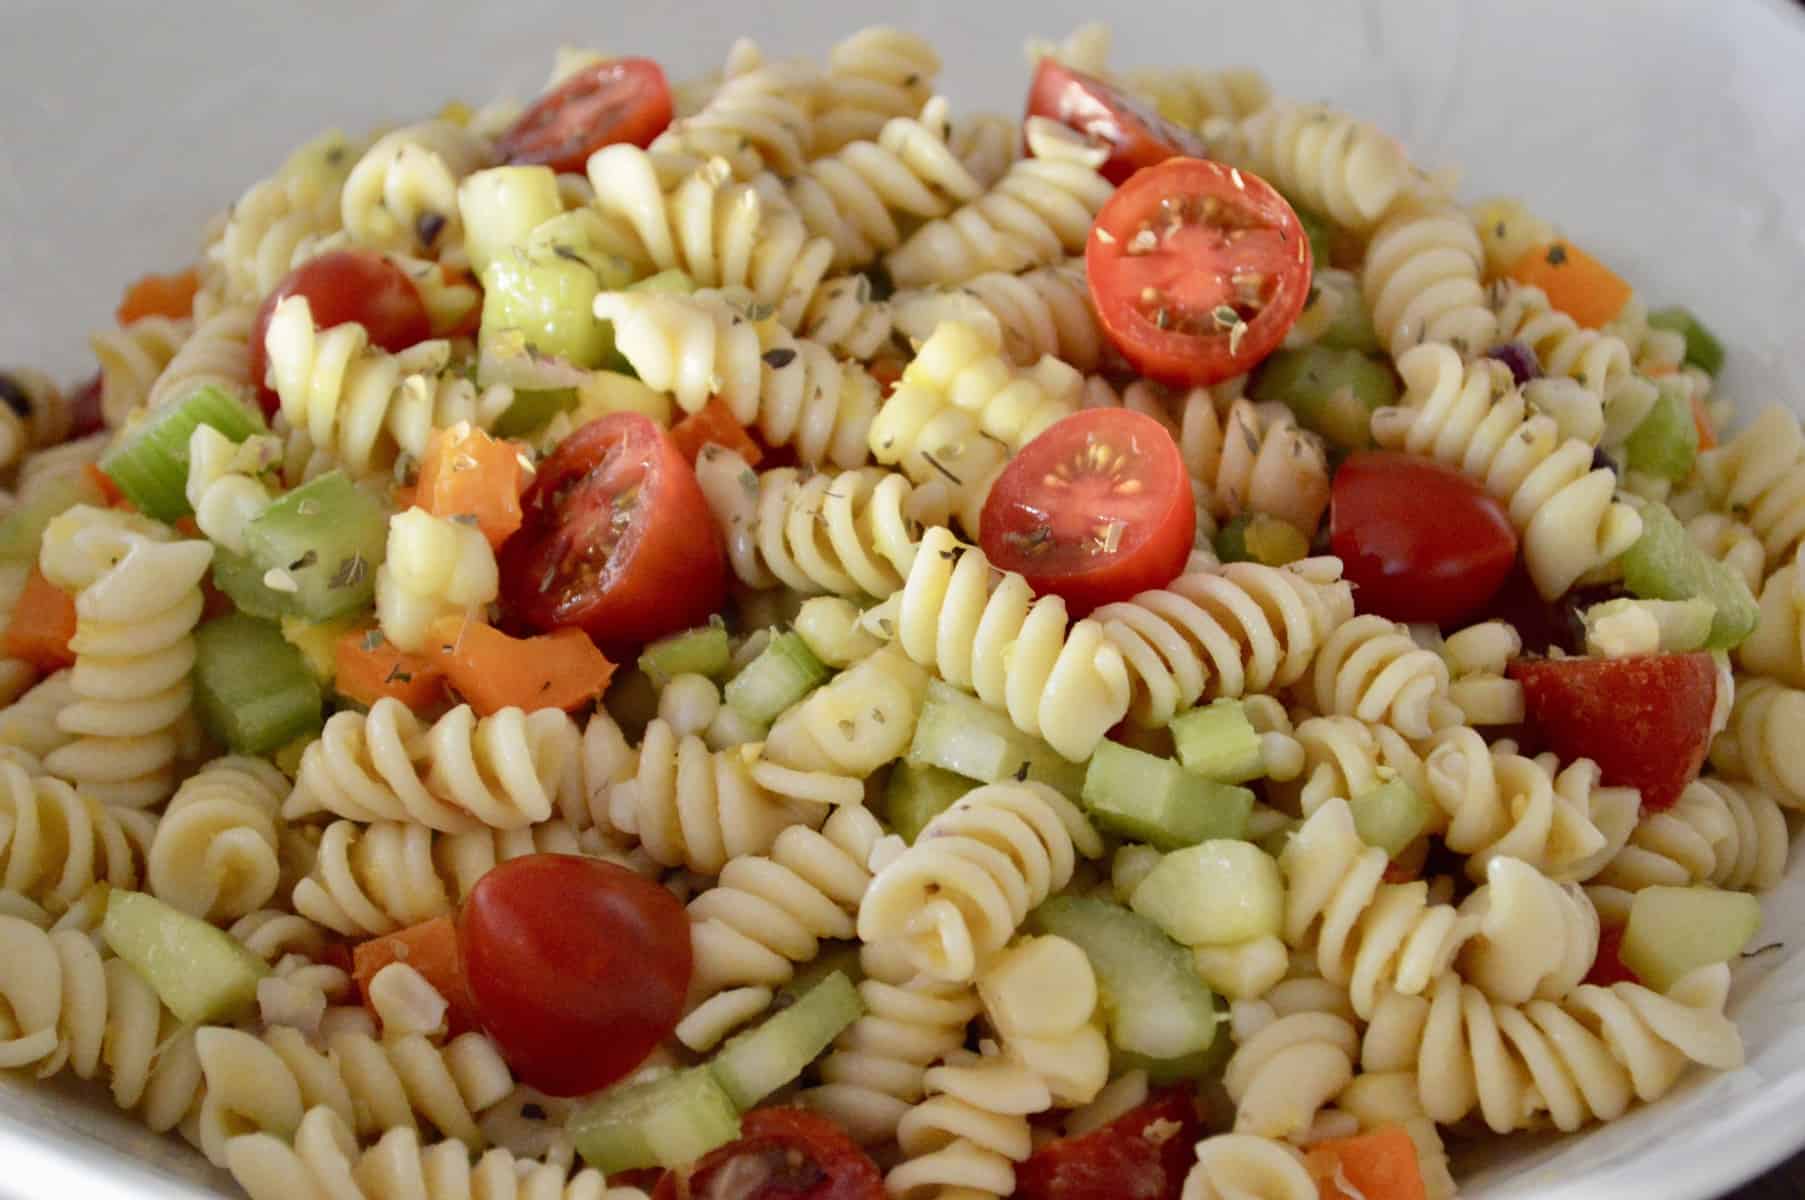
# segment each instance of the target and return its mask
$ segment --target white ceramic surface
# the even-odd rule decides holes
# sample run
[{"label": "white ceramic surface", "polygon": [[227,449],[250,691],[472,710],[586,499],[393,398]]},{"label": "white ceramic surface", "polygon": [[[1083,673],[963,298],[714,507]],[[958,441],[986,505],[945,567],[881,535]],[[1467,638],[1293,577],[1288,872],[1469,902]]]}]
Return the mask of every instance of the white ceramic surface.
[{"label": "white ceramic surface", "polygon": [[[573,0],[510,0],[479,7],[442,0],[315,0],[275,4],[100,0],[0,0],[0,362],[38,364],[68,377],[90,370],[85,334],[107,320],[123,282],[147,269],[172,270],[193,256],[201,222],[321,127],[354,128],[431,111],[446,99],[532,94],[561,41],[658,56],[678,76],[716,65],[735,36],[752,35],[771,53],[818,53],[861,24],[887,20],[937,37],[954,103],[1018,110],[1025,85],[1024,35],[1056,36],[1099,14],[1114,20],[1117,65],[1253,63],[1286,95],[1330,99],[1395,131],[1424,166],[1460,165],[1465,195],[1516,192],[1629,276],[1651,300],[1690,302],[1729,344],[1732,365],[1722,385],[1747,408],[1773,400],[1805,405],[1805,15],[1784,0],[1529,0],[1096,4],[936,0],[910,7],[853,0],[795,6],[763,1],[623,6]],[[1805,862],[1796,861],[1788,883],[1766,899],[1768,940],[1785,945],[1743,968],[1733,1006],[1748,1040],[1749,1066],[1728,1076],[1700,1076],[1664,1101],[1583,1137],[1518,1146],[1468,1183],[1469,1198],[1694,1200],[1719,1195],[1805,1142]],[[166,1200],[212,1195],[223,1179],[174,1140],[154,1138],[112,1112],[104,1097],[0,1081],[0,1197]]]}]

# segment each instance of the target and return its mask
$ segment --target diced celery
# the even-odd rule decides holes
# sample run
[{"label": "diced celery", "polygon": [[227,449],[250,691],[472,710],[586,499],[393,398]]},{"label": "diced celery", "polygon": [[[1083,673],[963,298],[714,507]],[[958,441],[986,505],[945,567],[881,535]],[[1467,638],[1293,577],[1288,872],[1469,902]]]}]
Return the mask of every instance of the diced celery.
[{"label": "diced celery", "polygon": [[724,625],[716,622],[670,635],[648,645],[638,658],[638,665],[657,686],[661,687],[678,674],[696,674],[714,678],[726,673],[730,660],[729,640]]},{"label": "diced celery", "polygon": [[277,625],[238,613],[205,622],[195,631],[194,699],[203,723],[212,735],[239,753],[256,754],[271,752],[297,736],[320,729],[323,693],[300,652],[284,638]]},{"label": "diced celery", "polygon": [[1212,541],[1212,547],[1223,562],[1253,561],[1269,566],[1280,566],[1305,558],[1309,552],[1308,542],[1302,533],[1286,521],[1262,513],[1241,513],[1220,527]]},{"label": "diced celery", "polygon": [[565,1127],[577,1150],[587,1162],[607,1174],[656,1167],[674,1168],[690,1164],[709,1151],[736,1139],[740,1132],[739,1113],[708,1067],[694,1067],[640,1083],[615,1087],[573,1112]]},{"label": "diced celery", "polygon": [[817,659],[800,637],[788,630],[773,637],[761,653],[727,684],[724,690],[724,701],[746,719],[766,725],[828,679],[833,673]]},{"label": "diced celery", "polygon": [[1363,842],[1383,849],[1394,859],[1425,831],[1431,818],[1430,803],[1401,778],[1394,778],[1362,793],[1349,801],[1357,832]]},{"label": "diced celery", "polygon": [[1224,698],[1181,715],[1171,722],[1170,728],[1179,761],[1188,771],[1222,783],[1237,784],[1263,777],[1266,771],[1259,735],[1246,715],[1245,705],[1239,700]]},{"label": "diced celery", "polygon": [[247,554],[255,566],[294,587],[276,587],[284,612],[321,622],[371,605],[376,571],[386,552],[388,521],[382,505],[338,471],[331,471],[278,498],[246,527]]},{"label": "diced celery", "polygon": [[1742,578],[1728,566],[1712,558],[1696,545],[1670,510],[1661,503],[1645,503],[1639,508],[1643,524],[1642,534],[1621,559],[1625,587],[1635,596],[1651,599],[1684,600],[1699,597],[1708,601],[1716,608],[1711,632],[1704,649],[1731,649],[1751,634],[1759,617],[1759,607]]},{"label": "diced celery", "polygon": [[577,389],[567,388],[548,389],[515,389],[513,403],[494,421],[491,431],[496,437],[513,438],[524,437],[542,428],[558,415],[571,410],[577,405]]},{"label": "diced celery", "polygon": [[854,942],[822,943],[821,951],[813,961],[799,966],[790,981],[777,989],[773,1001],[773,1011],[784,1011],[808,994],[818,984],[835,973],[843,974],[855,987],[864,977],[860,959],[861,946]]},{"label": "diced celery", "polygon": [[216,545],[211,570],[213,584],[234,603],[239,612],[269,621],[277,621],[283,618],[287,605],[287,596],[270,588],[264,581],[265,571],[251,559]]},{"label": "diced celery", "polygon": [[1657,401],[1625,442],[1625,465],[1635,471],[1677,482],[1690,474],[1699,444],[1697,427],[1694,421],[1687,386],[1677,379],[1665,378],[1657,381]]},{"label": "diced celery", "polygon": [[473,270],[480,277],[494,259],[526,237],[536,227],[557,216],[564,209],[553,170],[543,165],[498,167],[474,172],[463,180],[458,189],[459,211],[465,231],[465,247]]},{"label": "diced celery", "polygon": [[36,564],[44,530],[51,520],[79,504],[103,506],[106,500],[97,482],[85,470],[51,478],[36,487],[33,495],[18,504],[0,523],[0,561]]},{"label": "diced celery", "polygon": [[260,415],[221,389],[209,386],[196,390],[180,402],[152,412],[128,432],[105,454],[99,465],[122,493],[147,515],[170,523],[193,513],[186,494],[190,439],[200,424],[210,425],[235,443],[268,430]]},{"label": "diced celery", "polygon": [[1686,344],[1685,361],[1714,376],[1721,372],[1726,357],[1722,344],[1689,309],[1683,306],[1671,306],[1649,313],[1647,320],[1650,327],[1678,331],[1684,335]]},{"label": "diced celery", "polygon": [[108,894],[101,934],[112,952],[135,968],[177,1019],[187,1024],[228,1023],[247,1015],[255,1005],[257,984],[271,969],[229,934],[148,894],[115,888]]},{"label": "diced celery", "polygon": [[1004,713],[937,679],[931,681],[906,760],[914,764],[939,767],[965,777],[987,783],[1008,779],[1026,779],[1044,783],[1075,799],[1083,789],[1084,768],[1065,759],[1039,740],[1017,729]]},{"label": "diced celery", "polygon": [[1361,449],[1371,444],[1370,420],[1373,410],[1398,403],[1398,382],[1391,369],[1358,351],[1313,345],[1299,349],[1277,351],[1266,359],[1256,376],[1250,395],[1257,401],[1277,401],[1289,407],[1303,427],[1315,431],[1343,450]]},{"label": "diced celery", "polygon": [[1186,946],[1235,944],[1278,934],[1282,924],[1285,897],[1283,881],[1275,859],[1249,842],[1215,839],[1166,855],[1135,890],[1130,902],[1134,911],[1154,922],[1170,937]]},{"label": "diced celery", "polygon": [[1242,838],[1253,802],[1253,794],[1245,788],[1218,783],[1187,771],[1175,761],[1158,758],[1107,740],[1097,746],[1086,772],[1080,801],[1099,825],[1116,834],[1150,843],[1164,850],[1174,850],[1216,838]]},{"label": "diced celery", "polygon": [[1706,887],[1651,886],[1636,892],[1620,947],[1621,960],[1649,987],[1665,993],[1680,977],[1701,966],[1732,960],[1741,954],[1760,927],[1762,916],[1759,902],[1752,895]]},{"label": "diced celery", "polygon": [[891,827],[907,842],[912,844],[929,821],[947,809],[973,787],[973,780],[938,767],[905,760],[894,764],[886,784],[885,814]]},{"label": "diced celery", "polygon": [[1093,898],[1054,897],[1029,914],[1028,924],[1033,931],[1066,937],[1085,951],[1097,975],[1100,1004],[1107,1018],[1110,1041],[1118,1050],[1162,1060],[1177,1059],[1206,1050],[1214,1039],[1219,1018],[1211,991],[1195,973],[1189,953],[1162,933],[1154,923],[1119,905]]},{"label": "diced celery", "polygon": [[708,1066],[732,1102],[743,1112],[796,1078],[848,1026],[865,1012],[857,991],[846,975],[836,972],[826,976],[791,1005],[754,1028],[738,1034],[725,1043]]},{"label": "diced celery", "polygon": [[583,261],[554,257],[531,258],[520,250],[509,250],[493,260],[483,274],[484,303],[479,337],[484,350],[498,352],[516,337],[524,341],[524,352],[533,358],[555,358],[585,369],[601,366],[613,348],[612,328],[594,316],[593,301],[602,289],[594,271]]}]

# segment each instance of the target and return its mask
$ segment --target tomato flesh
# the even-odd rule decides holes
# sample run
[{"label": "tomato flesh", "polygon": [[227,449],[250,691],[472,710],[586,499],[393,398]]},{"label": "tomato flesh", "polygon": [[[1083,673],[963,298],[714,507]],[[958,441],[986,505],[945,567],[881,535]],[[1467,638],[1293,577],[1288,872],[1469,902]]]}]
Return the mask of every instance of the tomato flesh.
[{"label": "tomato flesh", "polygon": [[477,1015],[519,1080],[554,1096],[581,1095],[617,1081],[636,1067],[675,1029],[691,977],[692,957],[687,913],[675,896],[657,883],[610,862],[571,855],[537,854],[505,862],[480,877],[458,916],[458,939]]},{"label": "tomato flesh", "polygon": [[646,641],[705,622],[721,605],[726,589],[726,557],[721,537],[693,471],[667,433],[643,414],[613,413],[571,433],[545,462],[521,501],[523,523],[501,548],[499,560],[504,608],[519,621],[542,632],[570,626],[583,629],[617,662]]},{"label": "tomato flesh", "polygon": [[1183,568],[1193,544],[1196,516],[1190,483],[1176,444],[1164,426],[1149,416],[1124,409],[1097,408],[1060,419],[1025,446],[993,484],[981,514],[979,542],[997,567],[1021,573],[1037,593],[1064,597],[1073,616],[1169,583]]},{"label": "tomato flesh", "polygon": [[686,1170],[665,1172],[653,1194],[653,1200],[797,1200],[884,1200],[883,1179],[872,1159],[833,1122],[804,1109],[785,1107],[754,1110],[743,1118],[741,1139],[712,1151]]},{"label": "tomato flesh", "polygon": [[508,164],[544,164],[561,173],[582,172],[591,153],[607,144],[628,143],[644,148],[668,126],[675,110],[667,80],[657,63],[645,58],[620,58],[585,67],[537,100],[498,141],[498,150]]},{"label": "tomato flesh", "polygon": [[1308,295],[1312,266],[1310,243],[1295,212],[1277,191],[1257,176],[1219,163],[1190,158],[1171,158],[1142,170],[1122,185],[1099,213],[1086,248],[1087,277],[1100,322],[1117,349],[1146,376],[1182,386],[1208,385],[1247,371],[1279,345],[1301,311]]},{"label": "tomato flesh", "polygon": [[1179,1200],[1184,1181],[1195,1160],[1195,1145],[1203,1132],[1196,1102],[1187,1088],[1173,1087],[1159,1092],[1109,1124],[1081,1136],[1058,1139],[1039,1148],[1017,1170],[1016,1197],[1020,1200]]},{"label": "tomato flesh", "polygon": [[1523,685],[1527,718],[1545,744],[1564,761],[1585,757],[1597,762],[1605,785],[1639,788],[1644,813],[1668,810],[1701,769],[1709,749],[1719,676],[1711,653],[1686,654],[1663,654],[1617,659],[1577,658],[1515,661],[1507,673]]},{"label": "tomato flesh", "polygon": [[1621,945],[1625,927],[1618,925],[1603,926],[1600,931],[1595,959],[1584,980],[1588,984],[1607,987],[1619,982],[1641,983],[1640,978],[1623,963],[1621,957]]},{"label": "tomato flesh", "polygon": [[1517,558],[1518,538],[1504,508],[1464,474],[1430,460],[1393,452],[1361,452],[1348,458],[1334,475],[1331,492],[1330,537],[1333,552],[1341,559],[1360,610],[1405,622],[1454,623],[1482,608],[1499,590]]},{"label": "tomato flesh", "polygon": [[1112,153],[1099,172],[1118,186],[1140,169],[1174,156],[1207,157],[1207,148],[1198,136],[1159,116],[1149,105],[1126,95],[1104,81],[1066,66],[1051,56],[1042,57],[1029,93],[1027,115],[1049,118],[1109,146]]},{"label": "tomato flesh", "polygon": [[316,327],[323,329],[348,322],[363,326],[372,345],[393,353],[425,340],[431,332],[426,306],[416,283],[398,266],[379,253],[365,249],[342,249],[328,252],[298,265],[266,298],[256,314],[248,345],[251,372],[265,416],[273,417],[280,405],[276,394],[266,383],[267,364],[266,331],[278,302],[291,295],[306,296]]}]

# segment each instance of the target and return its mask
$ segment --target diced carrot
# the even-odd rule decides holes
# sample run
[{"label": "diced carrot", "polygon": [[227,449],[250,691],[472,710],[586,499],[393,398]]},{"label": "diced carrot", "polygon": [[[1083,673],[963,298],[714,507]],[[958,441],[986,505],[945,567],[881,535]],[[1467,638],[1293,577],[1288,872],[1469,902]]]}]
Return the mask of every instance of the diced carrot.
[{"label": "diced carrot", "polygon": [[369,983],[381,969],[399,960],[418,971],[448,1002],[447,1020],[449,1033],[455,1035],[479,1028],[474,1001],[470,993],[452,916],[442,916],[357,944],[352,951],[353,977],[368,1006]]},{"label": "diced carrot", "polygon": [[413,496],[413,503],[437,516],[473,518],[492,546],[498,546],[523,523],[520,499],[525,472],[520,459],[520,449],[514,442],[495,438],[464,421],[452,427],[435,431],[429,440]]},{"label": "diced carrot", "polygon": [[335,687],[342,694],[367,706],[384,697],[397,699],[416,709],[430,708],[442,698],[445,676],[442,666],[431,657],[401,651],[373,628],[349,630],[337,641],[334,653]]},{"label": "diced carrot", "polygon": [[1426,1189],[1414,1142],[1402,1126],[1393,1123],[1352,1137],[1322,1141],[1311,1149],[1305,1161],[1318,1186],[1320,1200],[1426,1200]]},{"label": "diced carrot", "polygon": [[442,665],[454,688],[481,715],[488,715],[507,707],[572,709],[602,694],[615,668],[582,630],[566,629],[526,638],[515,638],[482,623],[453,616],[439,619],[430,627],[428,652]]},{"label": "diced carrot", "polygon": [[1714,448],[1717,444],[1717,436],[1704,399],[1695,389],[1689,397],[1693,419],[1698,435],[1698,450],[1702,452]]},{"label": "diced carrot", "polygon": [[4,633],[4,649],[9,656],[29,661],[43,671],[50,672],[72,664],[76,658],[68,645],[76,630],[76,612],[73,596],[49,582],[35,566],[31,571]]},{"label": "diced carrot", "polygon": [[88,463],[83,466],[84,473],[101,491],[105,504],[109,507],[118,506],[124,499],[124,494],[107,474],[96,463]]},{"label": "diced carrot", "polygon": [[146,274],[128,286],[116,311],[116,321],[123,326],[147,317],[187,318],[192,314],[194,298],[199,286],[197,271],[191,269],[171,275]]},{"label": "diced carrot", "polygon": [[1598,329],[1617,317],[1631,297],[1633,291],[1626,282],[1601,262],[1569,242],[1558,241],[1533,248],[1507,270],[1507,276],[1521,283],[1541,288],[1553,307],[1566,313],[1583,326]]},{"label": "diced carrot", "polygon": [[713,396],[701,409],[684,417],[670,431],[672,439],[685,458],[693,465],[703,446],[711,443],[720,445],[741,455],[751,465],[757,465],[763,454],[761,447],[735,418],[721,397]]}]

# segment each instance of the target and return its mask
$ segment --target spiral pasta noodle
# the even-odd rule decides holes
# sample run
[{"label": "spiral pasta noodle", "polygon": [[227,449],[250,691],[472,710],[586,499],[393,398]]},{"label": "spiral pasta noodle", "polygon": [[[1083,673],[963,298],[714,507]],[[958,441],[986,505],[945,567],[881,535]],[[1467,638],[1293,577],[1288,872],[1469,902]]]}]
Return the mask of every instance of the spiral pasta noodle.
[{"label": "spiral pasta noodle", "polygon": [[1789,738],[1805,717],[1805,692],[1768,679],[1738,677],[1729,724],[1713,742],[1709,759],[1727,778],[1748,780],[1783,807],[1790,809],[1805,808],[1805,767],[1795,755]]},{"label": "spiral pasta noodle", "polygon": [[[1686,529],[1693,543],[1713,558],[1729,567],[1748,585],[1751,595],[1762,596],[1766,562],[1765,554],[1761,541],[1747,524],[1727,513],[1708,511],[1692,516],[1686,523]],[[1761,622],[1758,622],[1753,637],[1761,636]]]},{"label": "spiral pasta noodle", "polygon": [[1352,589],[1340,579],[1339,560],[1319,557],[1275,569],[1254,563],[1234,563],[1206,571],[1188,571],[1165,588],[1096,609],[1092,619],[1102,624],[1106,642],[1120,653],[1133,682],[1131,714],[1139,725],[1163,725],[1181,710],[1207,698],[1242,696],[1297,684],[1307,675],[1325,640],[1352,616]]},{"label": "spiral pasta noodle", "polygon": [[818,86],[818,110],[813,123],[810,153],[817,161],[853,142],[876,139],[890,119],[914,116],[928,99],[942,64],[932,45],[917,35],[882,25],[860,30],[836,44],[828,54],[828,66]]},{"label": "spiral pasta noodle", "polygon": [[504,708],[480,720],[468,705],[459,705],[428,727],[405,703],[386,696],[372,705],[367,715],[345,710],[331,716],[319,738],[304,751],[294,789],[282,807],[287,820],[323,812],[357,821],[413,821],[442,832],[461,833],[483,828],[519,829],[548,819],[578,785],[580,733],[574,721],[561,710]]},{"label": "spiral pasta noodle", "polygon": [[1497,316],[1499,342],[1517,341],[1534,351],[1545,375],[1571,378],[1592,392],[1602,393],[1632,370],[1631,354],[1623,340],[1610,334],[1580,327],[1570,316],[1552,307],[1541,288],[1500,281],[1492,287],[1492,304]]},{"label": "spiral pasta noodle", "polygon": [[72,671],[65,669],[53,673],[26,690],[23,694],[0,710],[0,745],[16,753],[25,753],[37,759],[75,740],[75,736],[62,730],[57,721],[58,714],[75,701]]},{"label": "spiral pasta noodle", "polygon": [[901,591],[865,615],[866,626],[893,637],[912,660],[937,672],[948,683],[973,690],[982,700],[1005,710],[1015,727],[1040,738],[1070,760],[1083,762],[1108,730],[1128,712],[1132,681],[1123,652],[1108,639],[1104,624],[1091,618],[1068,624],[1064,602],[1053,594],[1036,599],[1023,577],[1010,571],[993,582],[991,564],[980,549],[961,546],[944,525],[927,529]]},{"label": "spiral pasta noodle", "polygon": [[648,148],[653,155],[685,163],[717,157],[731,164],[734,175],[746,180],[767,169],[782,175],[794,175],[804,168],[813,136],[813,119],[819,85],[819,72],[803,64],[756,62],[737,72],[731,71],[709,99],[692,115],[675,120]]},{"label": "spiral pasta noodle", "polygon": [[1387,723],[1409,738],[1425,738],[1438,729],[1459,724],[1460,712],[1449,698],[1450,675],[1447,663],[1436,653],[1418,647],[1403,625],[1369,613],[1341,623],[1322,643],[1316,655],[1311,680],[1312,705],[1324,714],[1354,716],[1364,721]]},{"label": "spiral pasta noodle", "polygon": [[150,388],[144,404],[153,411],[180,402],[202,387],[214,387],[248,402],[257,381],[252,380],[248,345],[255,314],[251,304],[232,305],[197,323],[193,332],[174,354]]},{"label": "spiral pasta noodle", "polygon": [[1282,1141],[1244,1133],[1224,1133],[1202,1140],[1196,1147],[1197,1161],[1185,1178],[1180,1200],[1316,1200],[1319,1194],[1316,1183],[1302,1161],[1299,1152]]},{"label": "spiral pasta noodle", "polygon": [[0,760],[0,888],[60,911],[67,909],[97,882],[128,889],[136,887],[143,874],[146,855],[152,844],[157,821],[146,813],[109,806],[54,777],[32,773],[16,761]]},{"label": "spiral pasta noodle", "polygon": [[1054,935],[1022,939],[992,960],[976,981],[987,1019],[999,1035],[1004,1059],[1027,1069],[1042,1081],[1056,1106],[1071,1107],[1088,1104],[1100,1094],[1110,1075],[1108,1043],[1095,1021],[1099,995],[1094,970],[1084,951],[1073,942]]},{"label": "spiral pasta noodle", "polygon": [[1410,166],[1398,143],[1371,125],[1321,105],[1306,105],[1278,102],[1260,109],[1241,124],[1247,151],[1246,165],[1284,192],[1354,233],[1368,233],[1380,222],[1410,180]]},{"label": "spiral pasta noodle", "polygon": [[340,193],[340,219],[352,241],[386,251],[432,254],[461,243],[462,232],[457,197],[458,180],[490,162],[492,151],[486,140],[456,123],[435,119],[396,130],[380,138],[355,162]]},{"label": "spiral pasta noodle", "polygon": [[973,789],[927,824],[913,846],[881,870],[871,883],[858,912],[857,933],[866,942],[902,939],[903,952],[918,969],[944,982],[957,983],[973,979],[986,960],[1005,945],[1030,909],[1068,883],[1079,854],[1092,858],[1101,853],[1101,840],[1075,807],[1052,789],[1037,783],[1000,783]]},{"label": "spiral pasta noodle", "polygon": [[339,192],[361,147],[334,130],[301,147],[276,174],[253,185],[233,204],[217,234],[203,251],[203,296],[213,305],[253,303],[270,292],[289,271],[297,250],[310,239],[336,232],[341,226]]},{"label": "spiral pasta noodle", "polygon": [[885,1191],[898,1200],[922,1200],[934,1196],[1007,1197],[1015,1191],[1014,1163],[1026,1160],[1033,1149],[1027,1116],[1052,1107],[1048,1086],[1031,1071],[993,1056],[958,1055],[926,1072],[927,1098],[903,1115],[896,1134],[904,1159],[885,1175]]},{"label": "spiral pasta noodle", "polygon": [[[193,321],[152,315],[90,336],[90,345],[100,365],[102,378],[102,415],[108,427],[121,426],[127,415],[145,403],[158,378],[195,330]],[[34,436],[28,444],[41,444],[63,440],[59,436],[41,439]]]},{"label": "spiral pasta noodle", "polygon": [[1749,673],[1767,677],[1793,688],[1805,687],[1805,577],[1805,550],[1795,550],[1791,560],[1771,573],[1755,592],[1759,599],[1759,615],[1754,629],[1735,651],[1736,664]]},{"label": "spiral pasta noodle", "polygon": [[836,772],[855,777],[867,775],[904,754],[910,744],[929,683],[929,674],[892,644],[884,646],[861,658],[780,717],[767,734],[764,754],[774,764],[805,771]]},{"label": "spiral pasta noodle", "polygon": [[[30,661],[0,654],[0,706],[9,705],[27,691],[38,679],[38,668]],[[27,564],[16,563],[8,566],[0,566],[0,621],[9,624],[28,583],[30,570]]]},{"label": "spiral pasta noodle", "polygon": [[1762,892],[1779,885],[1786,865],[1790,840],[1784,813],[1771,796],[1755,785],[1722,778],[1704,778],[1689,783],[1671,809],[1644,814],[1626,844],[1595,877],[1595,883],[1635,891],[1648,886],[1688,886],[1706,883],[1728,889]]},{"label": "spiral pasta noodle", "polygon": [[1105,356],[1107,344],[1095,315],[1081,259],[1073,258],[1020,273],[990,272],[971,277],[951,288],[902,291],[892,298],[897,328],[914,340],[925,341],[942,322],[953,320],[976,326],[990,340],[999,344],[1013,363],[1027,367],[1050,355],[1082,372],[1094,371]]},{"label": "spiral pasta noodle", "polygon": [[411,508],[391,516],[385,557],[376,574],[374,601],[381,633],[402,651],[417,652],[427,646],[429,625],[449,615],[472,619],[499,595],[499,573],[493,551],[481,528]]},{"label": "spiral pasta noodle", "polygon": [[1427,456],[1462,470],[1505,506],[1513,524],[1522,535],[1524,559],[1537,589],[1548,599],[1562,594],[1582,575],[1616,558],[1641,535],[1641,519],[1634,509],[1613,499],[1616,477],[1608,467],[1593,467],[1593,448],[1578,439],[1561,440],[1553,418],[1529,412],[1520,392],[1509,386],[1508,368],[1488,359],[1463,368],[1458,354],[1447,345],[1427,344],[1409,350],[1396,361],[1407,388],[1403,406],[1378,410],[1373,417],[1373,435],[1381,445]]},{"label": "spiral pasta noodle", "polygon": [[1805,434],[1796,415],[1782,405],[1770,405],[1731,440],[1699,455],[1697,470],[1707,494],[1717,507],[1737,513],[1760,539],[1766,554],[1766,569],[1770,571],[1787,558],[1805,534],[1805,474],[1799,467],[1805,460]]},{"label": "spiral pasta noodle", "polygon": [[147,878],[150,893],[181,910],[208,919],[236,919],[262,907],[276,892],[280,876],[276,822],[289,786],[284,775],[265,759],[231,755],[213,761],[181,783],[158,822],[148,853]]},{"label": "spiral pasta noodle", "polygon": [[1293,734],[1303,758],[1300,806],[1306,818],[1334,797],[1353,800],[1393,780],[1400,780],[1425,800],[1430,793],[1422,756],[1406,737],[1390,725],[1362,721],[1350,716],[1310,717],[1298,723]]},{"label": "spiral pasta noodle", "polygon": [[1558,1000],[1580,984],[1596,959],[1599,940],[1599,915],[1578,885],[1557,883],[1529,864],[1513,858],[1496,857],[1487,866],[1486,882],[1461,904],[1461,915],[1477,920],[1472,939],[1462,948],[1457,966],[1461,976],[1495,1002],[1520,1005],[1536,998]]},{"label": "spiral pasta noodle", "polygon": [[1469,355],[1490,347],[1498,334],[1499,316],[1492,311],[1479,279],[1483,252],[1470,218],[1452,205],[1410,205],[1403,206],[1374,231],[1364,259],[1363,288],[1377,335],[1395,357],[1423,342],[1446,343]]},{"label": "spiral pasta noodle", "polygon": [[[49,377],[31,368],[0,366],[0,464],[10,465],[35,448],[52,447],[65,441],[73,425],[73,403]],[[159,341],[153,338],[146,348],[147,362],[132,367],[126,389],[136,388],[141,382],[147,389],[150,381],[142,372],[151,367],[161,370]],[[142,347],[122,329],[119,339],[128,351],[136,352]],[[103,373],[102,395],[104,404],[105,386]]]}]

